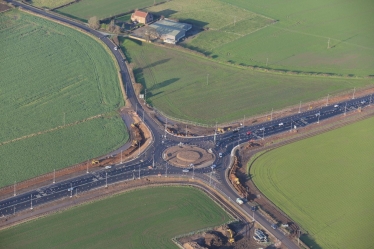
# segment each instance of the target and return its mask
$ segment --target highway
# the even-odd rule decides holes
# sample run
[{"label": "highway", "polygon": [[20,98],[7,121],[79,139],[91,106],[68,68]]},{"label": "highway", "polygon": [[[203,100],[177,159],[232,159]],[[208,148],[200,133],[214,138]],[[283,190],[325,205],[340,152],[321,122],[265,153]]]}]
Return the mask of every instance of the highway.
[{"label": "highway", "polygon": [[[19,6],[30,11],[79,28],[101,39],[108,47],[115,57],[120,67],[121,76],[124,83],[128,99],[133,107],[137,106],[138,117],[144,117],[144,122],[151,131],[153,139],[147,150],[139,155],[136,159],[122,164],[114,165],[110,168],[87,173],[83,175],[61,182],[51,183],[41,188],[5,199],[0,200],[0,216],[6,217],[22,210],[29,209],[42,204],[63,198],[69,198],[82,192],[97,188],[101,188],[117,182],[158,175],[164,177],[171,175],[182,175],[204,179],[226,196],[231,200],[235,200],[238,196],[225,180],[225,171],[229,165],[231,151],[236,145],[252,140],[260,140],[273,135],[288,132],[293,129],[306,126],[362,108],[372,104],[372,99],[371,95],[324,107],[303,112],[279,119],[244,127],[222,134],[217,134],[215,144],[213,135],[198,137],[177,137],[165,132],[163,127],[159,127],[155,121],[144,111],[134,92],[125,60],[110,39],[85,25],[60,16],[48,11],[41,10],[13,0],[6,0],[15,6]],[[210,166],[200,169],[192,169],[187,173],[183,173],[181,169],[166,164],[162,156],[165,149],[180,143],[195,145],[207,149],[211,149],[215,155],[214,164],[218,166],[214,170]],[[250,204],[246,203],[241,207],[249,214],[255,217],[256,221],[273,233],[273,235],[289,248],[297,248],[299,247],[280,231],[272,229],[270,223],[256,211],[252,213]],[[223,157],[218,157],[221,152]]]}]

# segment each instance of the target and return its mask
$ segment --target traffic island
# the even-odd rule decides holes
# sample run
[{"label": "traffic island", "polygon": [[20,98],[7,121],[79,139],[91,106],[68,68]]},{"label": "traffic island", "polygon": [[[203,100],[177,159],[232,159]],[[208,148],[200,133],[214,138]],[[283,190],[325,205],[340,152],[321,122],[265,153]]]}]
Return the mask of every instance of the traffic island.
[{"label": "traffic island", "polygon": [[189,168],[193,165],[196,168],[202,168],[211,165],[215,159],[215,155],[211,152],[197,146],[193,145],[185,145],[179,144],[181,145],[171,147],[166,149],[163,153],[163,159],[168,163],[176,167],[183,168]]}]

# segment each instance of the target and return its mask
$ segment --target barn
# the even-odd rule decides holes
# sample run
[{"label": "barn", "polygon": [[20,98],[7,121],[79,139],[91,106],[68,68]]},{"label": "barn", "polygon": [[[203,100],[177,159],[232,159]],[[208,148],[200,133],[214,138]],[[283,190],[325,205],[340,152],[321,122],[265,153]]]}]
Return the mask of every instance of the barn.
[{"label": "barn", "polygon": [[154,28],[159,35],[162,40],[166,43],[176,44],[181,38],[185,37],[186,32],[192,28],[192,25],[184,23],[182,23],[172,20],[168,19],[164,19],[156,22],[150,25],[150,27]]}]

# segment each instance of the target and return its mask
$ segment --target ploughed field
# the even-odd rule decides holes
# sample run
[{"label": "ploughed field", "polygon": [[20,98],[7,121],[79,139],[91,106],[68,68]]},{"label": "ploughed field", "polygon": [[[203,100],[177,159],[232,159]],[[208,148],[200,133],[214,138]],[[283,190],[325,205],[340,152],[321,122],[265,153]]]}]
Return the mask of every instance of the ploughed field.
[{"label": "ploughed field", "polygon": [[279,109],[292,105],[296,105],[301,101],[305,102],[325,97],[329,94],[373,83],[372,79],[353,79],[324,77],[284,75],[254,71],[220,63],[211,59],[207,59],[201,56],[170,48],[165,48],[136,41],[125,39],[122,47],[128,59],[133,65],[137,82],[143,84],[147,90],[147,101],[170,116],[208,124],[212,124],[240,119],[246,116],[271,112],[272,108]]},{"label": "ploughed field", "polygon": [[374,144],[374,117],[342,128],[284,146],[259,156],[250,169],[250,173],[255,184],[266,197],[304,228],[311,236],[304,238],[307,243],[316,244],[323,248],[370,248],[374,242],[372,234],[372,222],[374,218],[374,192],[373,188],[374,168],[373,148]]},{"label": "ploughed field", "polygon": [[213,57],[220,61],[252,66],[258,66],[291,71],[334,73],[346,76],[351,74],[362,76],[374,75],[374,51],[372,25],[374,18],[371,11],[374,7],[374,2],[365,0],[352,1],[346,0],[325,0],[303,1],[295,0],[285,1],[270,0],[266,1],[250,0],[174,0],[155,6],[149,7],[147,10],[158,15],[162,15],[192,24],[198,29],[206,30],[183,42],[183,46],[191,48]]},{"label": "ploughed field", "polygon": [[230,220],[228,214],[201,191],[187,187],[156,187],[137,190],[115,196],[89,204],[85,204],[63,212],[55,214],[8,229],[0,231],[1,246],[8,249],[15,248],[118,248],[176,248],[171,239],[176,236],[201,229],[219,225]]},{"label": "ploughed field", "polygon": [[56,170],[102,155],[115,149],[128,140],[128,134],[124,125],[116,110],[124,105],[116,69],[114,62],[103,46],[90,37],[70,28],[15,10],[0,14],[0,42],[2,49],[0,60],[0,111],[2,115],[0,122],[0,148],[1,162],[0,187]]}]

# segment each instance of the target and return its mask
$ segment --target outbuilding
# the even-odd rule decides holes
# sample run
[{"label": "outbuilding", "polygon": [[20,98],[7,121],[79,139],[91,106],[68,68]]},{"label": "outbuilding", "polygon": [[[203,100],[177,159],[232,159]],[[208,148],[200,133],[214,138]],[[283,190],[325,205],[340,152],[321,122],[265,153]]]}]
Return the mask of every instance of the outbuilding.
[{"label": "outbuilding", "polygon": [[182,23],[172,20],[168,19],[164,19],[159,21],[158,21],[150,25],[150,27],[154,28],[164,42],[174,44],[178,42],[181,38],[185,37],[186,32],[192,28],[192,25],[184,23]]}]

